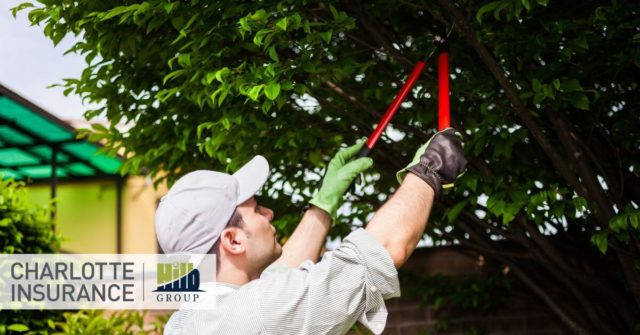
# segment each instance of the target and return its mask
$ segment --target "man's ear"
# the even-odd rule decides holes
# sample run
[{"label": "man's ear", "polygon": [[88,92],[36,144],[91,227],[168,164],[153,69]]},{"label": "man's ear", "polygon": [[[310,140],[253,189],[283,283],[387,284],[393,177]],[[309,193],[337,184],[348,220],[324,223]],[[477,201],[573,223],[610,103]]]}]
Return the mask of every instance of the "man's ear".
[{"label": "man's ear", "polygon": [[226,253],[234,255],[239,255],[245,252],[246,240],[246,234],[242,230],[238,228],[233,227],[231,228],[225,228],[222,232],[220,236],[220,247],[224,249]]}]

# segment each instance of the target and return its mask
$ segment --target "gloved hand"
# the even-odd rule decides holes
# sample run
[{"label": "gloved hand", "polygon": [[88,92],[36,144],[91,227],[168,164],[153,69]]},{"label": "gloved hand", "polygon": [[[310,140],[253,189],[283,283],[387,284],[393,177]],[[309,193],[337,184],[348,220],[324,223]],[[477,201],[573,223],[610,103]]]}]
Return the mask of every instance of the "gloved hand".
[{"label": "gloved hand", "polygon": [[407,172],[411,172],[425,181],[428,185],[432,187],[437,199],[443,187],[452,187],[455,180],[464,172],[467,162],[463,155],[462,146],[462,135],[452,128],[448,128],[437,133],[426,143],[418,149],[411,163],[405,168],[397,173],[398,182],[402,182]]},{"label": "gloved hand", "polygon": [[320,188],[314,197],[310,200],[310,204],[314,205],[324,210],[333,218],[335,218],[336,212],[342,201],[344,195],[356,176],[363,172],[373,165],[373,160],[367,157],[363,157],[352,161],[349,160],[354,157],[363,146],[365,142],[361,140],[357,144],[341,150],[333,157],[328,166]]}]

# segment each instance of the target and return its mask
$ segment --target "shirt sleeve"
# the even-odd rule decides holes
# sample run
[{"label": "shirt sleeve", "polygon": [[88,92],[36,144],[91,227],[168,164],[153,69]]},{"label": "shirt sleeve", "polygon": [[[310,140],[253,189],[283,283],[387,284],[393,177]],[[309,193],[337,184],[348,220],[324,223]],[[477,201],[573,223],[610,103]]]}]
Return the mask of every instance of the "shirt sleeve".
[{"label": "shirt sleeve", "polygon": [[381,334],[386,323],[387,313],[384,300],[401,295],[397,272],[388,251],[364,229],[358,229],[350,234],[335,251],[326,253],[319,263],[305,262],[297,268],[286,271],[272,271],[267,275],[240,288],[237,296],[234,300],[240,302],[250,299],[254,301],[255,311],[246,311],[247,305],[237,307],[258,317],[263,332],[267,334],[345,334],[358,319],[375,334]]}]

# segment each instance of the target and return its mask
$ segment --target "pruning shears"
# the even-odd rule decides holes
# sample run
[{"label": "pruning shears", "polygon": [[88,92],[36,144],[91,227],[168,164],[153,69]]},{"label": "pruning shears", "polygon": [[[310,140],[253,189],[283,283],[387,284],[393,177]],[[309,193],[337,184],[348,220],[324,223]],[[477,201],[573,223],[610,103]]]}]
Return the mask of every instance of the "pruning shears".
[{"label": "pruning shears", "polygon": [[406,97],[413,87],[421,74],[426,67],[426,62],[437,50],[438,56],[438,131],[450,127],[449,66],[449,52],[447,40],[453,29],[453,25],[448,31],[442,26],[436,26],[437,33],[434,40],[434,47],[423,60],[418,61],[383,116],[363,147],[358,153],[356,157],[367,157]]}]

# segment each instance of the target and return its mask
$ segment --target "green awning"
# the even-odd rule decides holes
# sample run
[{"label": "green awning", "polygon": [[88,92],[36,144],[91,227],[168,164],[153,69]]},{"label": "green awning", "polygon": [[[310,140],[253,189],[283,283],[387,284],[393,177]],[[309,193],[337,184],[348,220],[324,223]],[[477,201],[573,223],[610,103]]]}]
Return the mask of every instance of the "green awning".
[{"label": "green awning", "polygon": [[0,84],[0,172],[6,178],[39,180],[52,178],[52,172],[55,168],[57,178],[74,179],[83,179],[92,177],[115,176],[122,163],[121,157],[111,157],[98,152],[100,145],[76,138],[76,133],[73,127],[3,86]]}]

